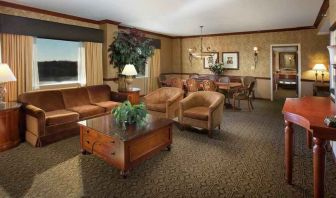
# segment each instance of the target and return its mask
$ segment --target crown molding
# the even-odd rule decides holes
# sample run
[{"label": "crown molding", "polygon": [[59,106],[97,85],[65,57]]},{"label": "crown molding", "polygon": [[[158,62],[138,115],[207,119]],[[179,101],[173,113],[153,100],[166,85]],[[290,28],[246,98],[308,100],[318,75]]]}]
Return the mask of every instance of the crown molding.
[{"label": "crown molding", "polygon": [[[238,35],[250,34],[263,33],[281,32],[288,31],[295,31],[302,30],[313,29],[317,29],[313,26],[303,26],[303,27],[285,28],[279,29],[261,30],[253,31],[237,32],[225,33],[209,34],[201,35],[204,37],[221,36]],[[202,36],[200,35],[193,35],[191,36],[184,36],[174,37],[177,38],[193,38]]]},{"label": "crown molding", "polygon": [[172,39],[176,38],[176,37],[163,34],[149,31],[136,28],[126,26],[122,25],[119,25],[118,28],[122,30],[135,29],[145,34],[148,34],[157,36],[164,37]]}]

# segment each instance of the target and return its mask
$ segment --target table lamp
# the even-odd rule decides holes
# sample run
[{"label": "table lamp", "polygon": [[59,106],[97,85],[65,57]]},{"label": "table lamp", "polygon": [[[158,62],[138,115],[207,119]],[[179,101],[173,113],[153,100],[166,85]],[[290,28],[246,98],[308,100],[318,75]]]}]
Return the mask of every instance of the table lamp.
[{"label": "table lamp", "polygon": [[8,82],[12,81],[16,81],[16,78],[10,69],[8,65],[9,64],[0,63],[0,103],[3,103],[6,95],[7,91],[5,87],[5,83]]},{"label": "table lamp", "polygon": [[137,74],[137,72],[133,64],[126,64],[122,72],[122,74],[126,76],[126,79],[125,80],[127,84],[127,88],[131,88],[130,87],[133,81],[134,76],[138,75]]},{"label": "table lamp", "polygon": [[315,81],[317,81],[317,77],[318,73],[316,72],[321,71],[322,75],[322,79],[321,80],[322,84],[324,81],[324,72],[327,71],[326,66],[323,64],[316,64],[313,68],[313,69],[315,72],[315,79],[316,77]]}]

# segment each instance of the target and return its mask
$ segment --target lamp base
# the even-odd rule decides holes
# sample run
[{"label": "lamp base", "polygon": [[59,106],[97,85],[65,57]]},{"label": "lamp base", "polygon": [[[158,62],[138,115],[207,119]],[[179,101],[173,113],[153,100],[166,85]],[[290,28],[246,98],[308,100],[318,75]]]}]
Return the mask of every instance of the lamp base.
[{"label": "lamp base", "polygon": [[127,76],[125,80],[126,84],[127,84],[126,88],[129,89],[131,88],[131,85],[133,81],[133,77],[131,76]]},{"label": "lamp base", "polygon": [[5,96],[7,92],[6,88],[4,83],[0,83],[0,103],[4,103],[5,101]]}]

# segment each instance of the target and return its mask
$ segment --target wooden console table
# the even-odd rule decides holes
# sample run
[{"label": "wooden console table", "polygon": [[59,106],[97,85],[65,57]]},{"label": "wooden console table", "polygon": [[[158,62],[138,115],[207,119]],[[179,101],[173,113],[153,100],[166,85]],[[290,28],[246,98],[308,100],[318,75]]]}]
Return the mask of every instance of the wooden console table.
[{"label": "wooden console table", "polygon": [[329,83],[327,83],[315,82],[313,85],[313,95],[316,96],[330,96],[330,92],[329,90],[330,88]]},{"label": "wooden console table", "polygon": [[327,140],[336,140],[336,128],[327,127],[324,123],[325,116],[336,115],[336,105],[329,98],[323,97],[304,97],[302,98],[287,98],[282,111],[284,115],[285,125],[285,156],[286,180],[288,184],[292,184],[293,155],[293,146],[294,142],[293,133],[293,123],[306,129],[307,135],[307,142],[310,146],[312,137],[315,144],[313,150],[314,197],[319,198],[324,196],[325,159],[326,147]]}]

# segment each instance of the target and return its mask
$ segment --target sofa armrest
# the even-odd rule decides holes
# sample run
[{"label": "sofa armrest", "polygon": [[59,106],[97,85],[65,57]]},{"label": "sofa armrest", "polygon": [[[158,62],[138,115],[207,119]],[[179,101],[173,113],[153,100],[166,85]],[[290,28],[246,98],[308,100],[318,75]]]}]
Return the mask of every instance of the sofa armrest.
[{"label": "sofa armrest", "polygon": [[38,119],[42,119],[45,120],[46,114],[45,116],[45,111],[33,105],[26,105],[25,108],[25,113],[34,117]]},{"label": "sofa armrest", "polygon": [[118,92],[111,91],[111,100],[114,101],[119,102],[123,102],[127,100],[128,100],[128,99],[127,95],[118,93]]},{"label": "sofa armrest", "polygon": [[213,129],[219,125],[221,125],[220,124],[222,120],[223,115],[224,99],[219,99],[209,107],[209,117],[208,128],[209,130]]}]

